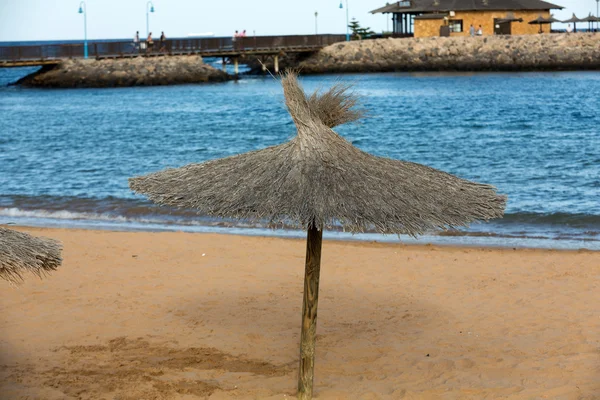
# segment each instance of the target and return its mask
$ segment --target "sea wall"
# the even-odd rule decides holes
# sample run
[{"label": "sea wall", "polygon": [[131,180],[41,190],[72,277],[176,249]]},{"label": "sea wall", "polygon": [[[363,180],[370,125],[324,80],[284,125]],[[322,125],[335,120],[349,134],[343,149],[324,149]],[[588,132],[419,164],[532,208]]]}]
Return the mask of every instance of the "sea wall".
[{"label": "sea wall", "polygon": [[39,71],[24,78],[15,83],[23,86],[56,88],[111,87],[160,85],[226,81],[230,78],[227,74],[204,63],[201,56],[194,55],[190,56],[170,56],[93,60],[78,59],[66,60],[55,66],[45,67]]},{"label": "sea wall", "polygon": [[298,67],[302,74],[321,73],[409,71],[495,71],[600,69],[600,33],[578,33],[567,34],[505,36],[415,38],[366,40],[340,43],[328,46],[299,63]]}]

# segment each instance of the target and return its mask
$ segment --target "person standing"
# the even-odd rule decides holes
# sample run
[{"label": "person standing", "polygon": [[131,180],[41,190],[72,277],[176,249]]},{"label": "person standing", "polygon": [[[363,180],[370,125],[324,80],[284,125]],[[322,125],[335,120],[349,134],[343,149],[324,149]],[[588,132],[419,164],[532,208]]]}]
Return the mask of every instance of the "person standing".
[{"label": "person standing", "polygon": [[469,30],[470,36],[473,37],[475,36],[475,29],[473,25],[474,24],[471,24]]},{"label": "person standing", "polygon": [[152,53],[153,47],[153,42],[152,33],[151,31],[148,35],[146,42],[147,42],[146,53]]},{"label": "person standing", "polygon": [[140,46],[139,31],[136,31],[136,33],[134,37],[133,43],[134,47],[134,51],[139,54]]},{"label": "person standing", "polygon": [[[238,50],[244,50],[244,44],[245,40],[241,40],[239,44],[238,42]],[[243,39],[246,38],[246,30],[243,30],[239,36]]]},{"label": "person standing", "polygon": [[240,36],[240,35],[237,29],[233,36],[232,41],[233,49],[236,50],[237,48],[237,41]]},{"label": "person standing", "polygon": [[480,24],[476,33],[478,37],[479,36],[482,36],[483,34],[482,26]]},{"label": "person standing", "polygon": [[567,34],[568,33],[572,33],[573,31],[573,30],[570,24],[569,23],[566,29]]},{"label": "person standing", "polygon": [[163,52],[166,51],[166,36],[164,33],[164,31],[162,31],[161,34],[159,41],[159,52]]}]

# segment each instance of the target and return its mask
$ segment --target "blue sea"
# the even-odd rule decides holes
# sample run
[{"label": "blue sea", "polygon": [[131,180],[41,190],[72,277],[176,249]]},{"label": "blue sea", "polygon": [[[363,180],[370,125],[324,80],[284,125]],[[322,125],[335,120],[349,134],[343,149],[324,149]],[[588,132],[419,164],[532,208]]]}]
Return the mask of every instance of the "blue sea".
[{"label": "blue sea", "polygon": [[[303,237],[302,231],[268,229],[260,224],[250,225],[215,219],[184,210],[155,206],[129,190],[127,178],[167,168],[223,157],[281,143],[294,136],[295,128],[284,106],[281,87],[272,77],[247,77],[235,82],[196,85],[103,89],[40,90],[6,86],[36,68],[0,69],[0,222],[25,225],[125,230],[175,230]],[[330,86],[338,80],[354,83],[370,115],[359,124],[337,127],[336,131],[361,149],[377,155],[423,163],[470,180],[492,184],[509,197],[505,218],[446,233],[429,233],[416,242],[464,245],[600,249],[600,72],[559,72],[553,73],[397,73],[302,77],[301,82],[308,91]],[[326,238],[414,242],[411,238],[368,233],[354,236],[340,232],[328,232]]]}]

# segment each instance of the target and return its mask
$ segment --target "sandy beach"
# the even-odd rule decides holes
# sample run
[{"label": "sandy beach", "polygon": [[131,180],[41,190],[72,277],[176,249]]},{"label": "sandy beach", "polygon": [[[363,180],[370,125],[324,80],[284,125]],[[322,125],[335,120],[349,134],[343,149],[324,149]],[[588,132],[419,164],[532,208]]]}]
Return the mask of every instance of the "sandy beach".
[{"label": "sandy beach", "polygon": [[[207,234],[96,231],[87,230],[16,228],[64,242],[64,265],[43,281],[30,274],[19,289],[4,283],[0,301],[0,391],[2,399],[283,399],[295,396],[296,387],[305,248],[304,240]],[[315,374],[315,396],[324,399],[600,399],[600,252],[466,248],[326,241],[323,248]]]}]

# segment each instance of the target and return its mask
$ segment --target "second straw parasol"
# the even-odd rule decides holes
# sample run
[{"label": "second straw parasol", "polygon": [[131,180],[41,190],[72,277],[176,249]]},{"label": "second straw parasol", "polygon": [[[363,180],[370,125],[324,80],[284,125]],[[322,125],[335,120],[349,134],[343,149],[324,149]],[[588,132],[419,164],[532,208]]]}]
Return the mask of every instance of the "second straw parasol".
[{"label": "second straw parasol", "polygon": [[566,20],[561,21],[564,23],[573,23],[574,27],[574,32],[577,32],[577,25],[575,25],[579,22],[585,22],[584,20],[577,18],[575,14],[573,13],[571,18]]},{"label": "second straw parasol", "polygon": [[1,227],[0,228],[0,277],[14,284],[22,283],[23,279],[23,273],[29,271],[41,277],[51,271],[56,270],[62,261],[61,256],[61,245],[56,241],[52,239],[35,237],[28,234]]},{"label": "second straw parasol", "polygon": [[538,33],[543,33],[543,30],[542,25],[547,24],[549,25],[556,22],[561,22],[553,17],[553,15],[550,15],[549,18],[545,18],[540,15],[539,14],[537,18],[533,20],[528,22],[530,24],[537,24],[539,25],[539,29]]}]

